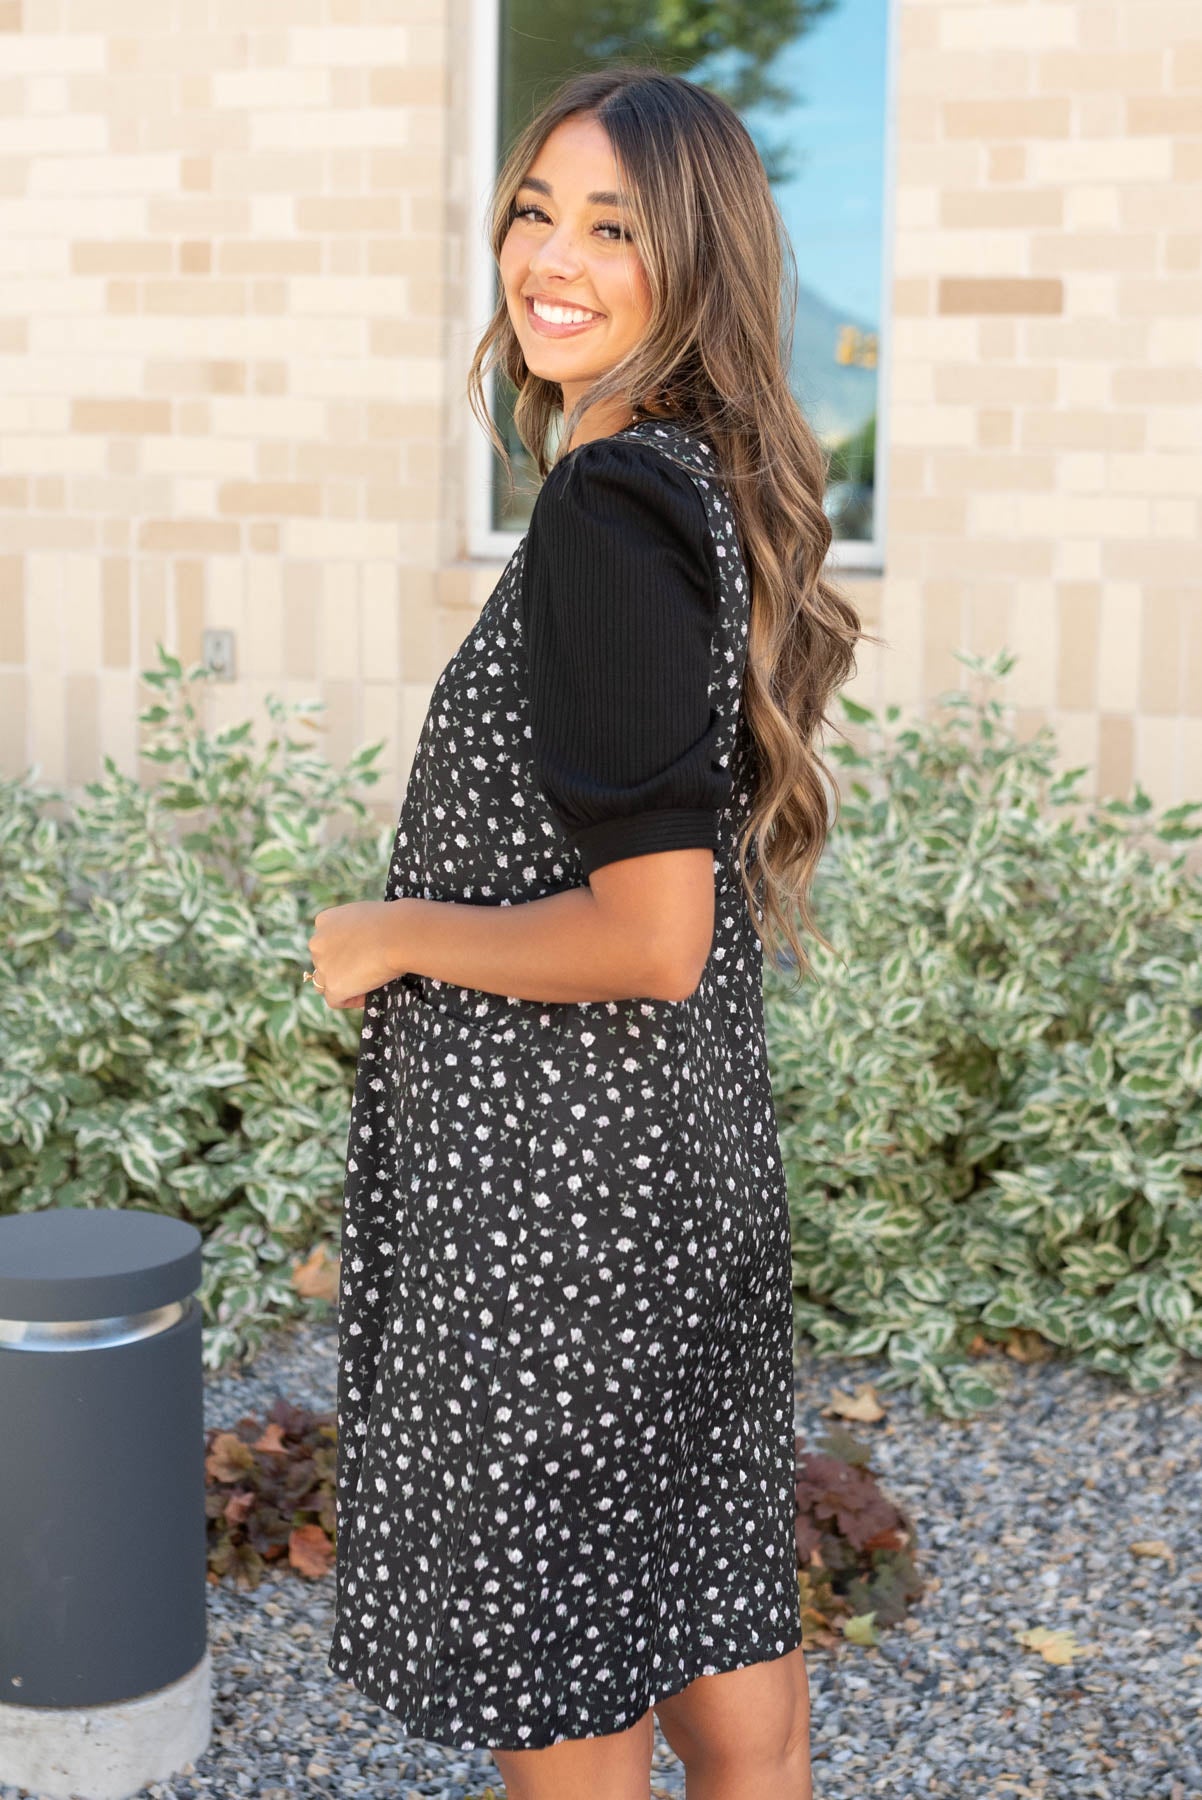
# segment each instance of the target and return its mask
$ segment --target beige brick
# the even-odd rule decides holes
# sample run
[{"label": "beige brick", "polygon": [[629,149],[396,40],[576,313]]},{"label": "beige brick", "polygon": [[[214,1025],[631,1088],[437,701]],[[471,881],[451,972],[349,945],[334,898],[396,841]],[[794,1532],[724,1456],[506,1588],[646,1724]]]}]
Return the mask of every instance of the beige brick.
[{"label": "beige brick", "polygon": [[1141,620],[1140,592],[1136,585],[1111,582],[1103,585],[1099,613],[1099,658],[1098,689],[1100,706],[1111,711],[1133,712],[1138,701],[1139,647]]},{"label": "beige brick", "polygon": [[65,726],[65,766],[67,779],[75,785],[90,780],[96,775],[99,762],[98,698],[96,674],[75,672],[64,676]]},{"label": "beige brick", "polygon": [[69,245],[71,269],[80,276],[111,275],[166,274],[172,269],[172,248],[170,244],[149,241],[119,242],[81,240]]},{"label": "beige brick", "polygon": [[1180,135],[1202,135],[1202,94],[1163,95],[1129,95],[1126,104],[1127,129],[1131,134]]},{"label": "beige brick", "polygon": [[1055,4],[1046,0],[1043,4],[1005,4],[945,6],[940,15],[940,43],[947,50],[970,49],[980,53],[1017,49],[1029,52],[1075,45],[1078,6],[1071,4]]},{"label": "beige brick", "polygon": [[1058,461],[1058,486],[1063,492],[1080,493],[1101,493],[1108,488],[1108,464],[1106,455],[1102,452],[1083,451],[1075,453],[1067,450]]},{"label": "beige brick", "polygon": [[101,619],[100,564],[93,558],[66,558],[63,575],[61,607],[63,671],[78,673],[95,671],[101,663]]},{"label": "beige brick", "polygon": [[1164,265],[1167,271],[1192,272],[1202,268],[1202,234],[1192,233],[1171,235],[1165,240],[1164,253]]},{"label": "beige brick", "polygon": [[[1202,719],[1202,596],[1196,586],[1187,592],[1183,611],[1184,641],[1182,680],[1182,703],[1184,712],[1189,718]],[[1196,796],[1201,791],[1197,771],[1202,768],[1201,763],[1195,765],[1193,778]]]},{"label": "beige brick", "polygon": [[361,654],[361,672],[365,680],[387,674],[402,679],[405,674],[400,658],[400,620],[401,606],[397,570],[388,563],[373,562],[364,566],[362,573],[361,619],[362,623]]},{"label": "beige brick", "polygon": [[317,619],[320,596],[321,570],[313,564],[290,565],[284,572],[283,595],[283,666],[289,676],[303,678],[310,682],[320,678],[322,673],[317,660]]},{"label": "beige brick", "polygon": [[0,671],[0,775],[11,778],[23,774],[34,757],[29,756],[28,733],[27,679],[23,671]]},{"label": "beige brick", "polygon": [[171,430],[171,405],[165,401],[155,400],[82,398],[73,401],[71,412],[71,430],[78,433],[87,432],[139,435],[150,432],[161,433]]},{"label": "beige brick", "polygon": [[182,558],[174,563],[175,652],[186,665],[201,662],[203,658],[203,632],[205,624],[205,564],[201,560]]},{"label": "beige brick", "polygon": [[131,660],[132,626],[132,607],[130,587],[130,563],[127,557],[106,557],[102,563],[101,590],[101,661],[104,668],[127,668]]},{"label": "beige brick", "polygon": [[1094,789],[1098,756],[1098,716],[1092,708],[1088,711],[1057,710],[1053,720],[1059,752],[1059,761],[1062,768],[1085,768],[1088,772],[1079,782],[1077,792],[1084,796],[1090,795]]},{"label": "beige brick", "polygon": [[278,564],[263,558],[248,561],[246,577],[246,602],[239,661],[247,676],[271,680],[281,672],[283,660],[283,610],[282,573]]},{"label": "beige brick", "polygon": [[1153,233],[1091,233],[1084,230],[1073,230],[1064,233],[1046,234],[1035,239],[1031,247],[1031,268],[1039,273],[1050,274],[1080,270],[1117,270],[1144,271],[1156,265],[1157,240]]},{"label": "beige brick", "polygon": [[164,518],[146,520],[139,526],[136,541],[139,549],[149,553],[206,555],[219,552],[230,553],[240,544],[239,526],[205,518]]},{"label": "beige brick", "polygon": [[963,590],[960,582],[928,581],[924,591],[922,653],[922,685],[926,695],[935,695],[948,690],[961,690],[965,683],[965,671],[953,653],[963,648]]},{"label": "beige brick", "polygon": [[957,100],[949,100],[941,108],[943,131],[946,138],[993,139],[1008,141],[1035,138],[1066,137],[1072,129],[1072,109],[1068,97],[1054,97]]},{"label": "beige brick", "polygon": [[1169,179],[1172,173],[1173,148],[1169,139],[1149,137],[1132,138],[1123,137],[1032,141],[1029,152],[1031,178],[1040,185],[1046,184],[1112,181],[1130,183]]},{"label": "beige brick", "polygon": [[320,274],[322,267],[322,245],[317,241],[256,239],[252,240],[235,240],[219,245],[218,263],[221,274],[229,276]]},{"label": "beige brick", "polygon": [[100,758],[109,754],[125,773],[133,776],[137,760],[136,745],[137,728],[135,715],[137,706],[134,695],[134,677],[129,670],[117,671],[102,669],[97,676],[97,724]]},{"label": "beige brick", "polygon": [[1101,590],[1098,583],[1061,581],[1056,585],[1058,625],[1054,691],[1057,705],[1071,709],[1093,708],[1097,701]]},{"label": "beige brick", "polygon": [[[1178,719],[1142,715],[1135,721],[1135,747],[1134,772],[1143,787],[1153,796],[1163,795],[1162,806],[1177,801],[1182,797],[1180,744],[1182,738],[1181,723]],[[1190,797],[1196,797],[1196,789]]]},{"label": "beige brick", "polygon": [[938,283],[938,311],[943,314],[1053,314],[1063,312],[1063,285],[1061,281],[994,277],[983,279],[944,277]]},{"label": "beige brick", "polygon": [[0,664],[23,665],[26,657],[25,612],[23,566],[20,557],[0,557]]},{"label": "beige brick", "polygon": [[1168,314],[1195,320],[1202,315],[1202,281],[1187,281],[1177,275],[1158,281],[1140,281],[1134,278],[1119,282],[1119,307],[1133,319],[1146,315],[1155,315],[1159,320]]},{"label": "beige brick", "polygon": [[1180,594],[1173,591],[1159,592],[1153,590],[1145,593],[1141,624],[1138,704],[1142,714],[1175,715],[1182,710],[1182,680],[1184,649],[1184,611]]},{"label": "beige brick", "polygon": [[1202,37],[1195,33],[1192,39],[1175,46],[1170,52],[1171,85],[1175,90],[1202,89]]},{"label": "beige brick", "polygon": [[1142,440],[1142,422],[1129,413],[1071,409],[1066,408],[1046,410],[1038,408],[1027,408],[1022,415],[1020,441],[1024,449],[1103,449],[1121,451]]},{"label": "beige brick", "polygon": [[[1072,188],[1064,196],[1064,224],[1067,231],[1112,231],[1124,221],[1135,190],[1116,187],[1112,184],[1082,184]],[[1151,225],[1152,221],[1137,210],[1130,222],[1132,228]]]},{"label": "beige brick", "polygon": [[939,223],[948,228],[1031,230],[1059,227],[1064,217],[1064,196],[1052,189],[1004,189],[997,191],[966,189],[936,193]]},{"label": "beige brick", "polygon": [[327,564],[322,572],[323,582],[316,622],[317,644],[317,666],[323,680],[357,682],[360,674],[360,647],[359,568],[354,562]]},{"label": "beige brick", "polygon": [[1051,50],[1034,58],[1035,88],[1041,93],[1080,96],[1091,93],[1160,94],[1163,80],[1163,61],[1159,52],[1132,50]]},{"label": "beige brick", "polygon": [[991,449],[1009,446],[1014,440],[1015,418],[1013,412],[1003,408],[981,409],[977,416],[978,423],[977,442],[982,448]]},{"label": "beige brick", "polygon": [[931,463],[931,481],[934,492],[977,495],[992,492],[1017,498],[1024,492],[1046,495],[1055,483],[1055,459],[1050,456],[1025,455],[1019,458],[1003,454],[992,455],[975,450],[967,454],[940,455]]},{"label": "beige brick", "polygon": [[1098,792],[1101,797],[1130,799],[1133,789],[1134,761],[1134,721],[1130,715],[1105,712],[1099,717],[1097,781]]},{"label": "beige brick", "polygon": [[[334,765],[342,768],[359,747],[357,683],[351,680],[322,677],[321,696],[326,706],[321,716],[321,751]],[[374,790],[364,790],[363,797]]]},{"label": "beige brick", "polygon": [[1020,144],[990,144],[987,148],[987,179],[992,182],[1004,182],[1013,183],[1021,181],[1025,178],[1027,162],[1025,145]]},{"label": "beige brick", "polygon": [[993,656],[1008,646],[1009,634],[1008,585],[980,580],[973,583],[971,592],[966,596],[965,611],[966,630],[965,647],[975,655]]},{"label": "beige brick", "polygon": [[321,512],[321,494],[317,483],[303,483],[230,481],[218,485],[218,508],[224,514],[238,516],[319,516]]}]

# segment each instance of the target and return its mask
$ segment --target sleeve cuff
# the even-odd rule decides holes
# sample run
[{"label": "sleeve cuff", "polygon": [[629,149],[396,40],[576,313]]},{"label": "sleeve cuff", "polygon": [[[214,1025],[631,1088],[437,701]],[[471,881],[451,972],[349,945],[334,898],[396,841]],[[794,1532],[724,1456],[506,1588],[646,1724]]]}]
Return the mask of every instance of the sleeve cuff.
[{"label": "sleeve cuff", "polygon": [[586,876],[606,863],[668,850],[699,847],[717,851],[719,847],[719,815],[716,811],[673,808],[649,811],[602,821],[572,832],[571,840],[579,852]]}]

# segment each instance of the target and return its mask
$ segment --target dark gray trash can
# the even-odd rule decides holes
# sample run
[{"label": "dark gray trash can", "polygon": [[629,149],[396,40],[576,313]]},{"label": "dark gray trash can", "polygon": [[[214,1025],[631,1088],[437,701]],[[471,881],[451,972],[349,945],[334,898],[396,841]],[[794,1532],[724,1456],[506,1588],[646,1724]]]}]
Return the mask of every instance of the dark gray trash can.
[{"label": "dark gray trash can", "polygon": [[83,1800],[123,1800],[151,1781],[166,1779],[205,1750],[210,1733],[210,1681],[206,1634],[206,1565],[201,1312],[194,1295],[201,1276],[201,1233],[182,1221],[142,1210],[64,1208],[0,1218],[0,1784]]}]

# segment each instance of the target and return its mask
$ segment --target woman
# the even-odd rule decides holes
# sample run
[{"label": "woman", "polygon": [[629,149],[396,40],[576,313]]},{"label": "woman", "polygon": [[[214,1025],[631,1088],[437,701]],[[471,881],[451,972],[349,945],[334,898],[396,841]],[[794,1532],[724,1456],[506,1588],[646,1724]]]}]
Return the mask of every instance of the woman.
[{"label": "woman", "polygon": [[[790,393],[779,329],[782,240],[764,169],[737,114],[699,85],[625,66],[569,80],[517,142],[497,180],[491,237],[505,292],[470,371],[470,400],[504,453],[481,398],[490,351],[517,390],[516,425],[545,478],[527,531],[468,637],[436,683],[404,799],[385,899],[323,910],[308,945],[328,1005],[365,1007],[348,1148],[341,1261],[336,1619],[328,1665],[392,1712],[411,1736],[491,1749],[511,1800],[647,1800],[654,1715],[686,1765],[689,1800],[809,1800],[808,1712],[794,1552],[790,1226],[763,1039],[762,926],[775,928],[804,967],[797,926],[829,823],[814,737],[830,695],[854,667],[857,615],[825,580],[824,457]],[[548,469],[546,436],[563,417],[559,454]]]}]

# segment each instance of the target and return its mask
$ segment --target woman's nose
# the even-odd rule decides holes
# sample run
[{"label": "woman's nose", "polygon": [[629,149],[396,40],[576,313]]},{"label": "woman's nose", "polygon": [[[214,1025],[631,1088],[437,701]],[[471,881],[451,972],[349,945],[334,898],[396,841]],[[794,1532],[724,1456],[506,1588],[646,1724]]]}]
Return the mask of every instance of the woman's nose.
[{"label": "woman's nose", "polygon": [[581,264],[570,233],[557,233],[543,240],[536,255],[530,258],[531,271],[539,275],[554,273],[572,280],[579,272]]}]

